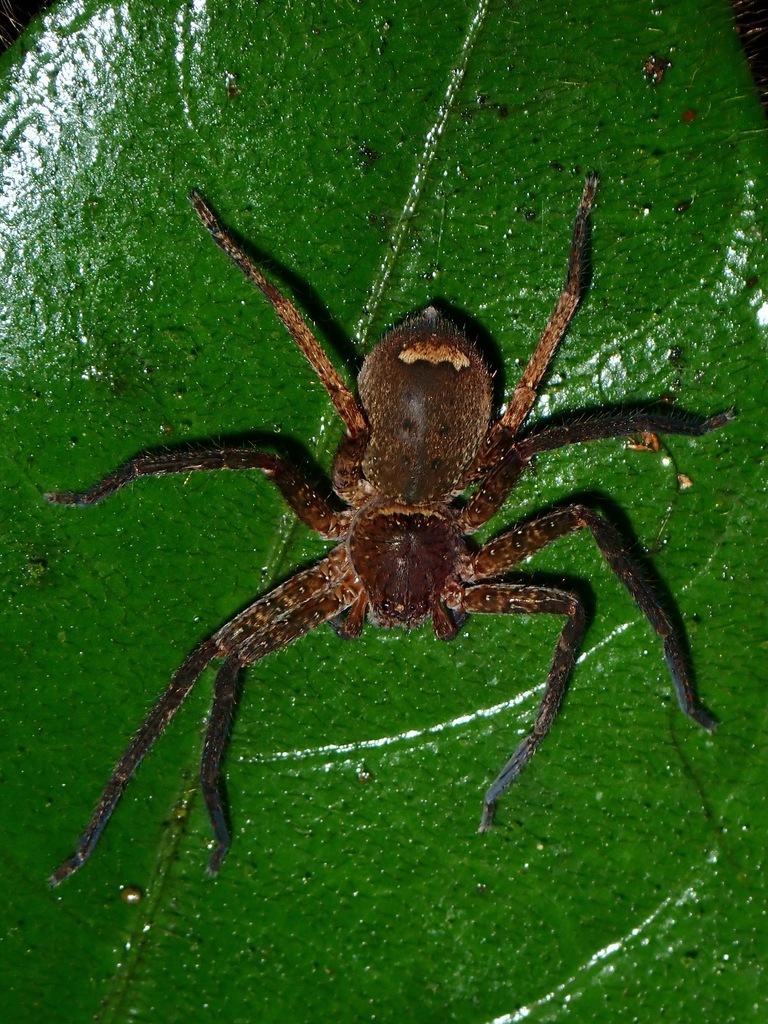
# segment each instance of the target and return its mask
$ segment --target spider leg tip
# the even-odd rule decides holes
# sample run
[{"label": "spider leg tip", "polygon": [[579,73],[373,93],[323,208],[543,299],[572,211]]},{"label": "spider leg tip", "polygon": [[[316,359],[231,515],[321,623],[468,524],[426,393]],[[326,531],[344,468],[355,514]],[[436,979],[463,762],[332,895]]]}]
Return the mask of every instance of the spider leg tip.
[{"label": "spider leg tip", "polygon": [[485,803],[484,806],[480,824],[477,830],[478,834],[486,833],[492,829],[494,824],[496,806],[495,808],[495,803]]},{"label": "spider leg tip", "polygon": [[719,723],[712,715],[702,709],[698,709],[698,712],[695,717],[695,721],[711,735],[717,730]]},{"label": "spider leg tip", "polygon": [[48,884],[51,889],[56,888],[76,871],[84,863],[76,857],[66,861],[58,867],[48,879]]},{"label": "spider leg tip", "polygon": [[203,196],[201,192],[193,188],[188,192],[188,199],[195,211],[208,229],[210,230],[212,224],[215,220],[213,212],[211,208]]},{"label": "spider leg tip", "polygon": [[220,844],[215,847],[206,868],[206,873],[209,877],[214,878],[218,875],[222,862],[229,848]]},{"label": "spider leg tip", "polygon": [[46,492],[43,496],[45,501],[52,504],[75,505],[79,503],[80,496],[72,492]]}]

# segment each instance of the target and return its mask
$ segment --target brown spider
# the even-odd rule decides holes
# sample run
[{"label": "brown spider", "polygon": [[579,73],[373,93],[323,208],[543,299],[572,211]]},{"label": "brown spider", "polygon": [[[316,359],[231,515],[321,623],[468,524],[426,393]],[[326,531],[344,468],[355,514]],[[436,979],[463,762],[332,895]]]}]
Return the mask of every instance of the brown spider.
[{"label": "brown spider", "polygon": [[[297,516],[321,537],[339,542],[326,557],[261,597],[194,649],[179,668],[120,759],[73,856],[55,871],[50,884],[58,885],[88,860],[128,781],[211,661],[221,658],[202,755],[201,784],[216,841],[207,871],[216,875],[231,841],[219,780],[221,764],[235,709],[239,671],[327,622],[344,638],[359,637],[366,617],[378,627],[416,628],[430,618],[438,638],[453,640],[468,613],[565,615],[536,722],[485,795],[480,832],[492,827],[497,802],[535,752],[558,712],[586,625],[585,608],[575,595],[552,587],[503,580],[512,568],[560,537],[585,528],[659,636],[682,710],[708,731],[716,722],[697,702],[682,643],[661,604],[615,528],[583,504],[560,506],[510,529],[478,549],[465,539],[493,517],[535,455],[575,443],[620,436],[660,432],[700,436],[729,422],[730,412],[704,419],[652,412],[601,413],[571,424],[545,425],[520,435],[543,378],[585,290],[588,265],[589,217],[597,186],[597,175],[587,177],[574,226],[567,279],[554,311],[503,415],[493,420],[491,375],[476,345],[431,306],[386,334],[366,358],[358,379],[359,399],[349,390],[293,304],[269,283],[220,223],[199,193],[191,192],[191,204],[217,244],[264,294],[324,385],[347,430],[333,463],[333,489],[344,505],[333,506],[282,457],[244,447],[142,453],[83,493],[56,492],[45,495],[51,503],[85,506],[95,504],[140,477],[216,469],[259,469],[273,481]],[[459,498],[474,483],[477,487],[465,500]]]}]

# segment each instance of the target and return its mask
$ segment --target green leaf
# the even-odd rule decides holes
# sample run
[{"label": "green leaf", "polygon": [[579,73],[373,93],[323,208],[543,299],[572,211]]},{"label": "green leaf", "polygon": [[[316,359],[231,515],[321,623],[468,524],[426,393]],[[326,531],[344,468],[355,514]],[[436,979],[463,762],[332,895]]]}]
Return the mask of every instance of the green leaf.
[{"label": "green leaf", "polygon": [[[767,313],[764,270],[768,168],[763,119],[723,0],[665,6],[410,2],[351,4],[107,5],[60,3],[2,59],[2,359],[4,757],[2,835],[7,877],[4,1004],[12,1020],[453,1021],[600,1019],[762,1021],[765,1013],[766,654],[764,412]],[[44,491],[83,488],[145,447],[240,434],[288,439],[312,472],[327,471],[341,432],[325,394],[269,308],[207,239],[185,197],[197,186],[296,300],[349,380],[380,332],[437,299],[471,325],[505,368],[499,384],[508,395],[560,291],[583,175],[596,168],[602,179],[594,221],[594,283],[555,364],[534,416],[670,397],[691,413],[738,409],[736,423],[703,439],[664,437],[660,453],[634,451],[619,439],[542,456],[494,527],[574,494],[592,493],[646,553],[684,625],[702,698],[723,723],[711,738],[678,713],[657,640],[586,535],[547,548],[530,569],[594,590],[594,615],[564,711],[540,753],[501,805],[496,830],[476,835],[483,792],[535,715],[559,623],[473,618],[455,642],[370,628],[352,645],[324,628],[249,671],[226,768],[235,840],[218,880],[205,877],[209,832],[195,778],[212,677],[207,675],[130,786],[89,865],[53,894],[44,879],[71,850],[119,753],[186,653],[253,597],[327,549],[294,522],[264,479],[231,473],[147,481],[90,510],[47,506]],[[672,61],[658,85],[642,75],[650,54]]]}]

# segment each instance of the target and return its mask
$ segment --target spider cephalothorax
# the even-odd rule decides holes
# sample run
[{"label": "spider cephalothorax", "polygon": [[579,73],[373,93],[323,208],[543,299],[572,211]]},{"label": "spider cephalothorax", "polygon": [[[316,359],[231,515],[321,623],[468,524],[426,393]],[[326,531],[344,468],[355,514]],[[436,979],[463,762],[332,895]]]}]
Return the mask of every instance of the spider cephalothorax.
[{"label": "spider cephalothorax", "polygon": [[[56,870],[50,882],[56,886],[86,862],[131,776],[211,661],[221,659],[202,757],[201,784],[216,840],[208,870],[215,875],[228,848],[230,837],[218,777],[236,703],[238,672],[327,621],[344,637],[359,636],[366,618],[376,626],[414,628],[430,618],[437,637],[452,639],[469,613],[562,615],[566,617],[533,729],[516,750],[486,794],[480,832],[492,826],[497,801],[531,757],[557,715],[587,622],[578,597],[558,588],[504,580],[512,568],[559,537],[586,528],[660,638],[682,710],[708,731],[715,723],[696,700],[682,644],[665,610],[615,528],[588,507],[579,504],[563,505],[513,527],[477,549],[465,540],[495,515],[534,456],[572,443],[643,433],[704,434],[729,422],[729,413],[705,419],[654,411],[598,414],[568,424],[544,425],[520,434],[552,358],[583,296],[588,260],[589,216],[598,183],[595,175],[587,178],[574,226],[567,280],[553,313],[503,415],[493,419],[491,375],[476,345],[431,306],[385,335],[365,360],[358,379],[358,399],[347,387],[295,307],[267,279],[229,235],[196,191],[190,201],[215,241],[265,295],[324,385],[346,428],[333,468],[333,486],[344,507],[332,506],[281,457],[249,448],[212,448],[144,453],[82,493],[58,492],[45,496],[53,503],[85,506],[97,503],[139,477],[215,469],[260,469],[274,482],[300,520],[323,537],[339,542],[323,560],[262,596],[195,649],[182,664],[117,765],[74,855]],[[464,501],[459,498],[472,484],[476,487]]]}]

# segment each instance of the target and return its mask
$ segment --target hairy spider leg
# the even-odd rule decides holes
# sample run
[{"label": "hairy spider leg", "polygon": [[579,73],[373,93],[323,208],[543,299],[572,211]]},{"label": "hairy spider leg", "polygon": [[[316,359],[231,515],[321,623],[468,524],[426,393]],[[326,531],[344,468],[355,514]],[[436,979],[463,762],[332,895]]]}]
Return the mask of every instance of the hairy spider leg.
[{"label": "hairy spider leg", "polygon": [[322,497],[310,486],[288,462],[279,456],[252,449],[214,448],[142,453],[99,481],[85,492],[49,492],[44,497],[51,503],[79,506],[93,506],[139,478],[212,470],[261,470],[278,488],[289,506],[302,521],[324,538],[335,539],[343,535],[347,528],[347,516],[334,511]]},{"label": "hairy spider leg", "polygon": [[508,442],[507,452],[480,484],[460,513],[459,522],[462,533],[471,534],[491,519],[500,509],[522,473],[536,455],[574,444],[609,439],[646,432],[676,434],[686,436],[701,436],[726,425],[735,418],[733,412],[729,411],[707,418],[671,413],[636,410],[620,413],[598,414],[577,421],[539,426],[522,437]]},{"label": "hairy spider leg", "polygon": [[149,713],[118,762],[102,794],[85,831],[80,838],[75,852],[72,857],[62,863],[49,879],[51,887],[57,886],[81,867],[91,855],[127,784],[159,735],[165,730],[188,695],[197,679],[216,654],[216,646],[211,638],[195,648],[174,674],[168,687]]},{"label": "hairy spider leg", "polygon": [[735,419],[734,411],[728,411],[705,418],[686,414],[637,410],[632,410],[622,413],[603,413],[583,418],[577,422],[545,425],[534,429],[524,437],[514,442],[511,447],[526,461],[541,453],[558,449],[571,444],[601,440],[647,432],[673,434],[684,436],[702,436],[726,425]]},{"label": "hairy spider leg", "polygon": [[708,731],[715,730],[716,722],[698,703],[687,665],[684,647],[676,632],[653,587],[644,577],[643,571],[627,552],[624,539],[617,529],[588,507],[578,503],[555,509],[546,515],[510,530],[485,545],[477,554],[474,564],[476,579],[493,577],[558,539],[582,529],[588,529],[613,572],[617,575],[662,641],[665,659],[671,675],[680,707],[684,713]]},{"label": "hairy spider leg", "polygon": [[[608,564],[624,585],[662,641],[665,660],[671,676],[681,710],[710,733],[716,726],[715,720],[698,702],[689,671],[684,647],[652,586],[646,581],[640,568],[628,554],[621,534],[600,516],[584,505],[575,504],[561,508],[511,529],[482,547],[474,559],[474,578],[480,580],[499,576],[557,539],[582,529],[589,529]],[[551,724],[555,714],[544,714],[545,705],[559,705],[565,683],[558,677],[554,679],[552,664],[541,711],[529,743],[522,743],[487,794],[481,829],[485,830],[491,826],[497,800],[528,761]],[[467,593],[466,610],[489,611],[476,595],[477,587],[469,587]],[[571,638],[567,636],[568,624],[560,638],[556,660],[561,656],[561,649]],[[568,664],[572,667],[576,653],[574,649]],[[552,686],[555,692],[554,697],[548,694]],[[568,610],[575,622],[578,616]]]},{"label": "hairy spider leg", "polygon": [[506,411],[497,425],[513,434],[517,433],[535,402],[541,382],[586,290],[590,240],[589,219],[598,183],[598,175],[592,174],[587,177],[574,224],[566,283],[547,324],[517,386]]},{"label": "hairy spider leg", "polygon": [[[227,657],[215,681],[213,701],[206,733],[201,764],[201,787],[216,841],[207,869],[209,875],[216,876],[230,845],[230,832],[221,785],[221,766],[231,732],[239,690],[237,679],[240,670],[257,662],[267,654],[283,647],[344,612],[357,597],[361,587],[351,568],[347,567],[343,550],[338,547],[324,562],[302,574],[303,601],[277,614],[273,606],[265,615],[266,604],[258,603],[258,621],[252,617],[245,630],[242,620],[233,631],[226,625],[224,629]],[[329,575],[330,568],[343,570]],[[320,576],[314,571],[319,568],[324,570]]]},{"label": "hairy spider leg", "polygon": [[464,595],[463,607],[465,611],[488,614],[558,614],[569,616],[559,637],[549,672],[543,698],[532,730],[519,745],[485,795],[482,818],[478,831],[484,832],[492,827],[498,799],[524,768],[553,724],[563,700],[578,650],[586,629],[586,616],[582,603],[573,595],[557,589],[524,584],[483,583],[469,586]]},{"label": "hairy spider leg", "polygon": [[215,845],[207,867],[208,875],[217,875],[230,844],[230,832],[227,803],[223,791],[223,784],[221,780],[221,764],[228,742],[239,696],[239,675],[242,665],[235,656],[230,656],[224,662],[215,679],[212,704],[205,736],[200,771],[201,788],[215,839]]},{"label": "hairy spider leg", "polygon": [[228,846],[229,834],[218,784],[220,767],[236,702],[235,678],[241,667],[252,664],[267,654],[288,644],[344,610],[358,595],[359,587],[347,562],[344,548],[340,545],[315,566],[295,576],[256,601],[196,648],[184,661],[126,749],[112,774],[73,856],[63,863],[51,876],[50,883],[54,888],[79,869],[90,857],[107,823],[136,769],[174,717],[202,673],[212,660],[223,656],[226,660],[217,678],[215,698],[222,697],[221,707],[214,699],[205,742],[202,769],[203,790],[217,842],[208,870],[215,875]]},{"label": "hairy spider leg", "polygon": [[201,221],[221,249],[262,293],[270,303],[281,321],[306,357],[328,394],[344,423],[349,435],[354,436],[367,431],[367,423],[358,401],[345,384],[326,354],[292,302],[270,283],[216,217],[210,206],[197,191],[193,190],[188,196]]},{"label": "hairy spider leg", "polygon": [[558,299],[554,310],[520,379],[504,414],[492,424],[477,456],[465,474],[463,486],[467,486],[492,469],[505,454],[511,438],[517,434],[536,400],[539,388],[558,347],[587,289],[590,263],[590,216],[599,180],[597,174],[589,174],[586,179],[574,225],[569,256],[569,265],[565,285]]}]

